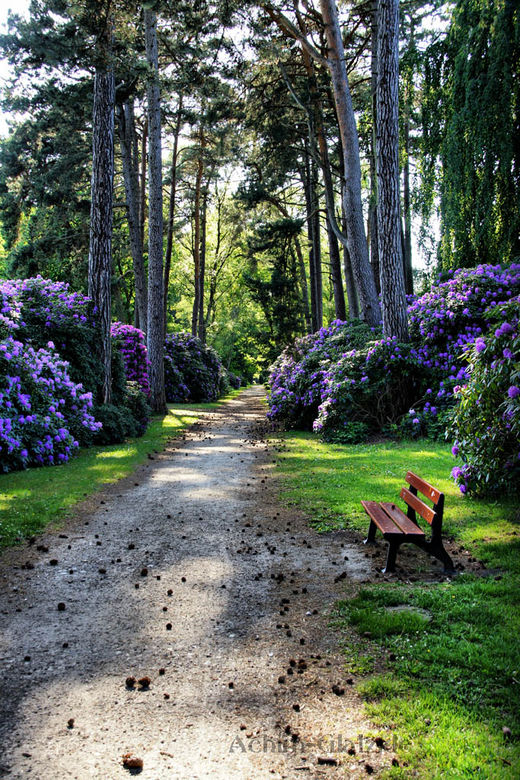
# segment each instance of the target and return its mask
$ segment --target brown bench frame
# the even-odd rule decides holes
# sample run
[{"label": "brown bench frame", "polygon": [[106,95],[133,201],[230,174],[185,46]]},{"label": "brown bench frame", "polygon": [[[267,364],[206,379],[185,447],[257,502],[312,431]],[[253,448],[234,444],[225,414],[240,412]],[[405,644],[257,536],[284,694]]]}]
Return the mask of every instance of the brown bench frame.
[{"label": "brown bench frame", "polygon": [[[443,563],[445,573],[455,574],[453,563],[443,544],[441,536],[444,504],[444,494],[409,470],[404,478],[410,487],[403,487],[399,495],[407,505],[406,514],[392,502],[361,501],[363,507],[371,519],[365,544],[375,543],[376,530],[379,529],[388,543],[387,561],[383,573],[394,572],[397,553],[402,543],[413,543]],[[431,538],[427,540],[425,534],[417,523],[417,513],[431,526]],[[432,508],[418,497],[418,492],[433,503]]]}]

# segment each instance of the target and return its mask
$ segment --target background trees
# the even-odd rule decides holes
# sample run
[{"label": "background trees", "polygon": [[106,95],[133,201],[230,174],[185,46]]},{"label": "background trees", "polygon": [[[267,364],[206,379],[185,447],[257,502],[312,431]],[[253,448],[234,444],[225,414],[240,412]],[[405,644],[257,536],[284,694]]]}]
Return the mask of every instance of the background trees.
[{"label": "background trees", "polygon": [[[431,262],[446,268],[509,260],[519,254],[518,202],[520,151],[518,116],[519,11],[511,0],[496,3],[459,0],[453,6],[419,0],[402,5],[399,27],[395,0],[297,2],[160,2],[145,8],[125,0],[113,0],[110,66],[115,74],[115,131],[111,238],[112,260],[105,263],[105,301],[111,293],[113,314],[146,330],[149,342],[158,344],[166,328],[186,329],[219,348],[230,367],[264,365],[292,336],[312,332],[334,319],[360,317],[374,328],[380,324],[379,290],[385,334],[406,338],[404,290],[411,293],[418,248],[411,226],[425,239],[434,234],[438,210],[440,239]],[[4,94],[4,107],[14,116],[11,134],[0,143],[0,208],[8,274],[42,275],[71,281],[77,290],[88,290],[87,260],[91,219],[92,148],[94,80],[100,68],[93,17],[67,0],[33,0],[28,21],[13,16],[0,44],[17,76]],[[157,58],[146,62],[145,27],[156,14]]]}]

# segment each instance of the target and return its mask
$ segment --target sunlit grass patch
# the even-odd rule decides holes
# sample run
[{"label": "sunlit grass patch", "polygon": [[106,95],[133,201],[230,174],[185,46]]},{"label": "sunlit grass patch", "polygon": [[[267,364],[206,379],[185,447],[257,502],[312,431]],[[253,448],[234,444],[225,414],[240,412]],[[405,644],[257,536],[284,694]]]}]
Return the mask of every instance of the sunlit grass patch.
[{"label": "sunlit grass patch", "polygon": [[[464,575],[447,582],[422,584],[386,583],[370,586],[338,604],[331,624],[344,648],[346,673],[357,675],[358,690],[366,702],[366,711],[377,727],[396,734],[399,765],[386,771],[391,778],[520,778],[520,642],[520,533],[518,509],[514,502],[484,501],[463,497],[449,476],[454,462],[448,446],[424,441],[387,442],[359,445],[332,445],[321,442],[312,434],[291,432],[282,435],[278,463],[283,499],[303,509],[319,531],[349,527],[365,536],[369,522],[360,504],[362,499],[397,501],[407,469],[414,471],[446,494],[444,533],[493,569],[486,576]],[[423,572],[418,555],[418,577]]]}]

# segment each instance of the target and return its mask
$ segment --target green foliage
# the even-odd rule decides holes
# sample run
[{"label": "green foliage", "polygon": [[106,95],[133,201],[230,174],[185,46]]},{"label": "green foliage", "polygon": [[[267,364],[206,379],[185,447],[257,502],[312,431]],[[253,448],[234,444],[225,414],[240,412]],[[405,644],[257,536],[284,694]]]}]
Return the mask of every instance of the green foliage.
[{"label": "green foliage", "polygon": [[261,307],[269,329],[263,338],[265,352],[272,360],[277,356],[285,344],[305,331],[301,294],[298,289],[299,272],[297,268],[295,254],[292,250],[291,243],[301,230],[302,224],[300,220],[284,219],[257,225],[254,235],[248,239],[248,256],[249,264],[243,278],[253,300]]},{"label": "green foliage", "polygon": [[518,494],[520,490],[520,333],[519,325],[520,299],[518,298],[506,305],[495,309],[491,315],[496,327],[489,332],[486,338],[479,338],[468,352],[470,376],[467,384],[458,389],[458,403],[454,411],[451,434],[455,441],[453,452],[463,460],[462,466],[453,468],[453,473],[463,493],[467,491],[482,495],[490,495],[507,493]]},{"label": "green foliage", "polygon": [[444,268],[474,266],[479,263],[506,262],[520,255],[520,218],[517,206],[520,196],[520,153],[517,118],[520,101],[520,15],[512,0],[458,0],[454,5],[451,22],[446,39],[434,43],[426,52],[423,129],[423,179],[429,203],[433,206],[436,176],[441,171],[437,184],[440,195],[441,229],[440,259]]}]

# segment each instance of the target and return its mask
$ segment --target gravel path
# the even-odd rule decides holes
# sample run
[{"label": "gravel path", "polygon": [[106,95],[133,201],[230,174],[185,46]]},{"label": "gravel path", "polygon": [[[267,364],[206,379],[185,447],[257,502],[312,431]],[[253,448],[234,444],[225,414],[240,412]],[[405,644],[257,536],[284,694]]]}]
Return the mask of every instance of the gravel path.
[{"label": "gravel path", "polygon": [[364,578],[369,565],[363,549],[341,532],[318,536],[294,510],[280,505],[273,477],[273,446],[262,439],[260,424],[265,412],[260,389],[251,388],[215,412],[203,413],[193,428],[131,476],[88,501],[59,532],[45,534],[28,545],[6,552],[0,559],[0,661],[2,668],[0,777],[120,779],[136,773],[152,780],[186,778],[358,777],[391,763],[393,753],[358,740],[373,732],[364,718],[353,680],[344,673],[343,660],[327,625],[330,608],[346,583]]}]

